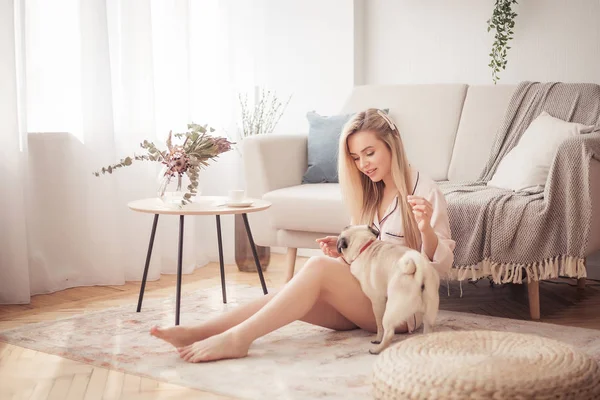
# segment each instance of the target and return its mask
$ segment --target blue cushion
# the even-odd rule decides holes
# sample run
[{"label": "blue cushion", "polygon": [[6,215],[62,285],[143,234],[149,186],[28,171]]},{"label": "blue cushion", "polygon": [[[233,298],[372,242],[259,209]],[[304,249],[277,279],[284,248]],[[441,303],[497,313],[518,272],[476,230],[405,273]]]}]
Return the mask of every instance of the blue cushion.
[{"label": "blue cushion", "polygon": [[[302,179],[302,183],[338,183],[338,170],[337,172],[339,138],[344,126],[356,113],[331,116],[322,116],[313,111],[307,112],[307,118],[309,123],[308,144],[308,167]],[[386,114],[389,113],[389,109],[382,109]]]},{"label": "blue cushion", "polygon": [[338,183],[337,163],[338,157],[338,141],[344,126],[355,113],[350,114],[331,116],[322,116],[312,111],[307,113],[307,118],[309,123],[308,144],[308,167],[303,177],[302,183]]}]

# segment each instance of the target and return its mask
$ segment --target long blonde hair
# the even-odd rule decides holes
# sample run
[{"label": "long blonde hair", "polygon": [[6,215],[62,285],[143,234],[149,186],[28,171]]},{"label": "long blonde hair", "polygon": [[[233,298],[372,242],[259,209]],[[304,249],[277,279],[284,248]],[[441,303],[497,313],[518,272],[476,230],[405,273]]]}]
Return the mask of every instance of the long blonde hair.
[{"label": "long blonde hair", "polygon": [[385,143],[391,152],[391,173],[393,181],[398,191],[398,203],[402,217],[404,234],[406,245],[419,251],[421,244],[421,239],[417,224],[406,196],[411,193],[411,177],[409,164],[397,126],[378,109],[372,108],[365,111],[357,113],[344,127],[339,140],[338,172],[340,185],[345,203],[349,210],[352,224],[372,224],[378,205],[382,202],[384,181],[374,182],[357,168],[348,148],[348,140],[351,135],[361,131],[370,131],[376,134],[378,138]]}]

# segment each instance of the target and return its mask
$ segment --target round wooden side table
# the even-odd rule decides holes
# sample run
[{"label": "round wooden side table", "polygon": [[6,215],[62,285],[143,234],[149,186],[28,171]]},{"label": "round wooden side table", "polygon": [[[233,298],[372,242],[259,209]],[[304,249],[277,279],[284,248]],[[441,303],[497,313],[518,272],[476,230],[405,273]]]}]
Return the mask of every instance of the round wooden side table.
[{"label": "round wooden side table", "polygon": [[133,211],[154,214],[154,218],[142,281],[138,301],[137,312],[141,311],[143,297],[159,215],[179,215],[179,232],[177,278],[175,325],[179,325],[180,315],[180,306],[182,271],[182,264],[184,221],[184,216],[209,215],[216,215],[216,222],[219,256],[223,303],[227,303],[226,294],[224,266],[220,216],[241,214],[243,219],[264,294],[268,293],[256,248],[248,221],[247,214],[264,210],[271,206],[270,202],[260,199],[245,199],[253,202],[247,206],[227,206],[227,197],[209,196],[203,196],[196,198],[193,202],[180,207],[176,205],[168,204],[157,198],[151,198],[138,200],[128,203],[128,207]]}]

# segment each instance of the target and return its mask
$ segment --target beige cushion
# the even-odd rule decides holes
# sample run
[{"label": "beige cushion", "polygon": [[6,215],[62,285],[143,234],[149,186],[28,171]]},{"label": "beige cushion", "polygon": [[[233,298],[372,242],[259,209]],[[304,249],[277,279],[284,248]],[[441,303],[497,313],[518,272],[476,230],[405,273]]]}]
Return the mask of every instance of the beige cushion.
[{"label": "beige cushion", "polygon": [[477,179],[487,163],[495,137],[503,121],[510,100],[517,85],[502,85],[478,85],[469,87],[467,93],[457,134],[452,157],[449,167],[448,180],[453,181],[469,181]]},{"label": "beige cushion", "polygon": [[280,230],[277,231],[277,239],[280,246],[307,249],[319,249],[319,245],[317,244],[316,239],[331,235],[336,236],[341,232],[338,230],[334,232],[310,232],[287,230]]},{"label": "beige cushion", "polygon": [[594,126],[587,126],[582,124],[564,121],[543,111],[540,115],[535,118],[523,133],[516,146],[509,151],[500,162],[492,178],[486,185],[516,191],[544,188],[548,175],[555,156],[561,143],[570,137],[589,132]]},{"label": "beige cushion", "polygon": [[313,232],[339,232],[349,224],[350,218],[342,203],[339,183],[320,183],[318,184],[306,184],[275,190],[265,194],[263,198],[271,202],[270,217],[272,226],[276,229],[282,229]]},{"label": "beige cushion", "polygon": [[446,180],[454,143],[462,106],[466,94],[467,86],[463,84],[430,84],[408,85],[370,85],[356,87],[342,109],[342,113],[357,112],[371,107],[384,108],[389,108],[389,114],[395,121],[400,131],[409,160],[415,167],[435,180]]}]

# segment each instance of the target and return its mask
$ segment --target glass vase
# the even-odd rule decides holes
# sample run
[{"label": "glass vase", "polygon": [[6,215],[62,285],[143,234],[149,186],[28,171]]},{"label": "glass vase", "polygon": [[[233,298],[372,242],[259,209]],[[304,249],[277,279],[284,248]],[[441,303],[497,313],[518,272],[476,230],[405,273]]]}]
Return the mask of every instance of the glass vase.
[{"label": "glass vase", "polygon": [[[162,200],[165,204],[172,205],[180,205],[184,197],[184,193],[182,189],[182,176],[180,175],[175,176],[169,175],[165,175],[160,182],[157,193],[157,197]],[[174,179],[176,178],[177,185],[175,191],[169,191],[169,186]]]}]

